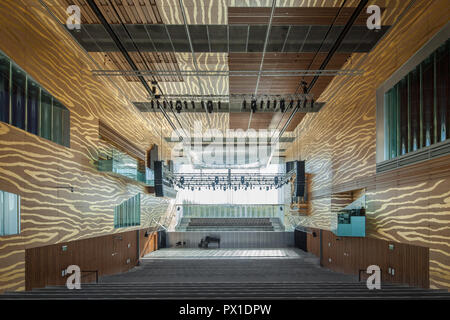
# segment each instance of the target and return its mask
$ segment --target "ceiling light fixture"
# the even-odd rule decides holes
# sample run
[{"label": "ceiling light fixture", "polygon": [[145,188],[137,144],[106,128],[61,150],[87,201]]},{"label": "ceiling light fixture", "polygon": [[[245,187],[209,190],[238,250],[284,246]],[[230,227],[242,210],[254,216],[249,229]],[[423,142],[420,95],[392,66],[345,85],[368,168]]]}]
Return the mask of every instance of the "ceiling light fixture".
[{"label": "ceiling light fixture", "polygon": [[283,112],[285,111],[285,101],[283,98],[280,102],[280,111]]},{"label": "ceiling light fixture", "polygon": [[176,109],[177,113],[180,113],[182,109],[182,102],[179,100],[177,100],[176,103]]},{"label": "ceiling light fixture", "polygon": [[213,109],[213,102],[210,100],[208,100],[207,103],[207,109],[208,113],[212,113]]},{"label": "ceiling light fixture", "polygon": [[254,98],[251,102],[251,109],[253,113],[255,113],[257,109],[256,99],[255,101]]}]

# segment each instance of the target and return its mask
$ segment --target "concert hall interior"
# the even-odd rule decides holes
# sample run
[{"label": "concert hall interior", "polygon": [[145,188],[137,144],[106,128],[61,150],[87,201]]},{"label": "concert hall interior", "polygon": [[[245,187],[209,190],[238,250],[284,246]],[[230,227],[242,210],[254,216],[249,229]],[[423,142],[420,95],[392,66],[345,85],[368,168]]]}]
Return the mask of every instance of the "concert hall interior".
[{"label": "concert hall interior", "polygon": [[9,299],[392,299],[450,299],[450,114],[449,91],[450,16],[448,0],[2,0],[0,4],[0,300]]}]

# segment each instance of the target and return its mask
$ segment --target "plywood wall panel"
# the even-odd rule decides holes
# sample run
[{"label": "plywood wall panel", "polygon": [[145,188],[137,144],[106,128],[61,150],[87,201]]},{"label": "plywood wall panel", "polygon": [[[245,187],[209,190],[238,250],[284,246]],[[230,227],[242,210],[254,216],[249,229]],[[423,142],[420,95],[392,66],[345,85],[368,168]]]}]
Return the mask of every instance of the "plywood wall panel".
[{"label": "plywood wall panel", "polygon": [[[432,160],[382,174],[376,174],[376,90],[438,31],[448,23],[448,2],[443,0],[429,1],[415,1],[411,7],[370,53],[361,55],[353,55],[343,68],[364,69],[366,74],[356,77],[335,77],[318,100],[328,102],[318,114],[307,114],[296,129],[297,141],[286,153],[288,160],[306,160],[306,172],[312,174],[313,199],[310,217],[297,220],[308,226],[328,225],[326,221],[333,221],[335,217],[329,207],[320,200],[334,193],[366,188],[367,202],[367,216],[366,235],[371,238],[406,244],[428,249],[429,281],[431,288],[450,288],[450,264],[449,229],[450,209],[448,205],[450,179],[449,174],[448,157]],[[320,214],[321,219],[315,218],[315,213]],[[418,251],[414,255],[420,255],[425,253]],[[428,280],[420,279],[422,284]],[[414,253],[404,252],[409,255]]]},{"label": "plywood wall panel", "polygon": [[[90,70],[97,68],[86,54],[51,16],[41,4],[29,0],[11,1],[7,0],[0,3],[0,49],[70,110],[70,148],[63,147],[0,121],[0,189],[21,195],[21,234],[0,238],[0,292],[7,290],[23,290],[25,286],[25,250],[33,248],[84,239],[133,230],[138,228],[114,229],[114,206],[141,192],[141,226],[146,227],[163,218],[170,201],[144,194],[144,188],[141,184],[100,172],[96,169],[95,162],[102,147],[99,140],[99,118],[116,130],[128,140],[143,150],[160,141],[159,128],[143,116],[112,83],[105,79],[91,76]],[[66,187],[73,187],[73,191]]]}]

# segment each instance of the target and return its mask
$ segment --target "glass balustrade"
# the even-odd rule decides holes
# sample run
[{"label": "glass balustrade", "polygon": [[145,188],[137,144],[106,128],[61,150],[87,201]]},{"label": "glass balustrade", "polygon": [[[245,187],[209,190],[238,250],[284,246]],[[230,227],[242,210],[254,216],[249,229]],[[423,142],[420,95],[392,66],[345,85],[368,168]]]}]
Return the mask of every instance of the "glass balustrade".
[{"label": "glass balustrade", "polygon": [[114,148],[111,148],[105,158],[98,160],[98,170],[104,172],[110,172],[122,176],[127,177],[133,180],[141,182],[149,186],[154,186],[154,172],[149,168],[139,168],[138,160],[132,157],[125,153]]}]

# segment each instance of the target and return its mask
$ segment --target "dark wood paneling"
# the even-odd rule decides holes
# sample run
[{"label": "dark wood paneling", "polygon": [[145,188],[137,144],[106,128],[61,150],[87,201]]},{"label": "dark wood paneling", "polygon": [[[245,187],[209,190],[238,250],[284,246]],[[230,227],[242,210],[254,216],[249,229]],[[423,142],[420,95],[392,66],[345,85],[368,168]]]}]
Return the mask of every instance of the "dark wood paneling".
[{"label": "dark wood paneling", "polygon": [[315,228],[310,228],[311,233],[308,233],[307,238],[307,251],[313,254],[318,257],[320,257],[320,230]]},{"label": "dark wood paneling", "polygon": [[[62,275],[62,271],[66,269],[69,265],[78,265],[82,271],[93,271],[97,270],[99,276],[108,275],[127,271],[135,266],[138,260],[137,245],[137,232],[142,234],[142,230],[139,231],[131,231],[98,237],[62,243],[41,247],[26,249],[25,254],[26,265],[25,270],[26,286],[26,290],[53,285],[60,285],[65,284],[67,277]],[[82,281],[91,281],[95,280],[95,274],[82,273]],[[155,250],[154,245],[151,249],[143,243],[145,250]],[[63,251],[61,246],[67,246],[67,250]]]},{"label": "dark wood paneling", "polygon": [[139,240],[140,248],[140,256],[142,257],[149,253],[158,249],[157,232],[150,232],[149,230],[149,236],[145,238],[145,235],[147,231],[146,229],[143,229],[139,231],[140,242]]},{"label": "dark wood paneling", "polygon": [[[429,286],[429,248],[405,244],[367,237],[363,238],[345,237],[338,237],[330,231],[323,230],[323,245],[322,243],[323,257],[322,262],[323,266],[334,271],[357,275],[361,269],[366,270],[368,266],[373,265],[379,266],[382,272],[382,281],[406,284],[414,286],[428,288]],[[389,267],[395,270],[394,276],[388,273]],[[394,250],[389,250],[389,244],[394,244]],[[366,275],[364,271],[361,275]]]},{"label": "dark wood paneling", "polygon": [[[331,25],[339,11],[339,7],[323,7],[319,8],[315,7],[281,7],[275,9],[274,15],[272,21],[272,25]],[[228,7],[228,24],[268,24],[271,11],[271,7]],[[341,11],[338,17],[334,23],[336,25],[345,25],[355,9],[354,7],[344,7]],[[364,10],[356,20],[354,24],[357,25],[366,25],[366,22],[369,15]]]}]

